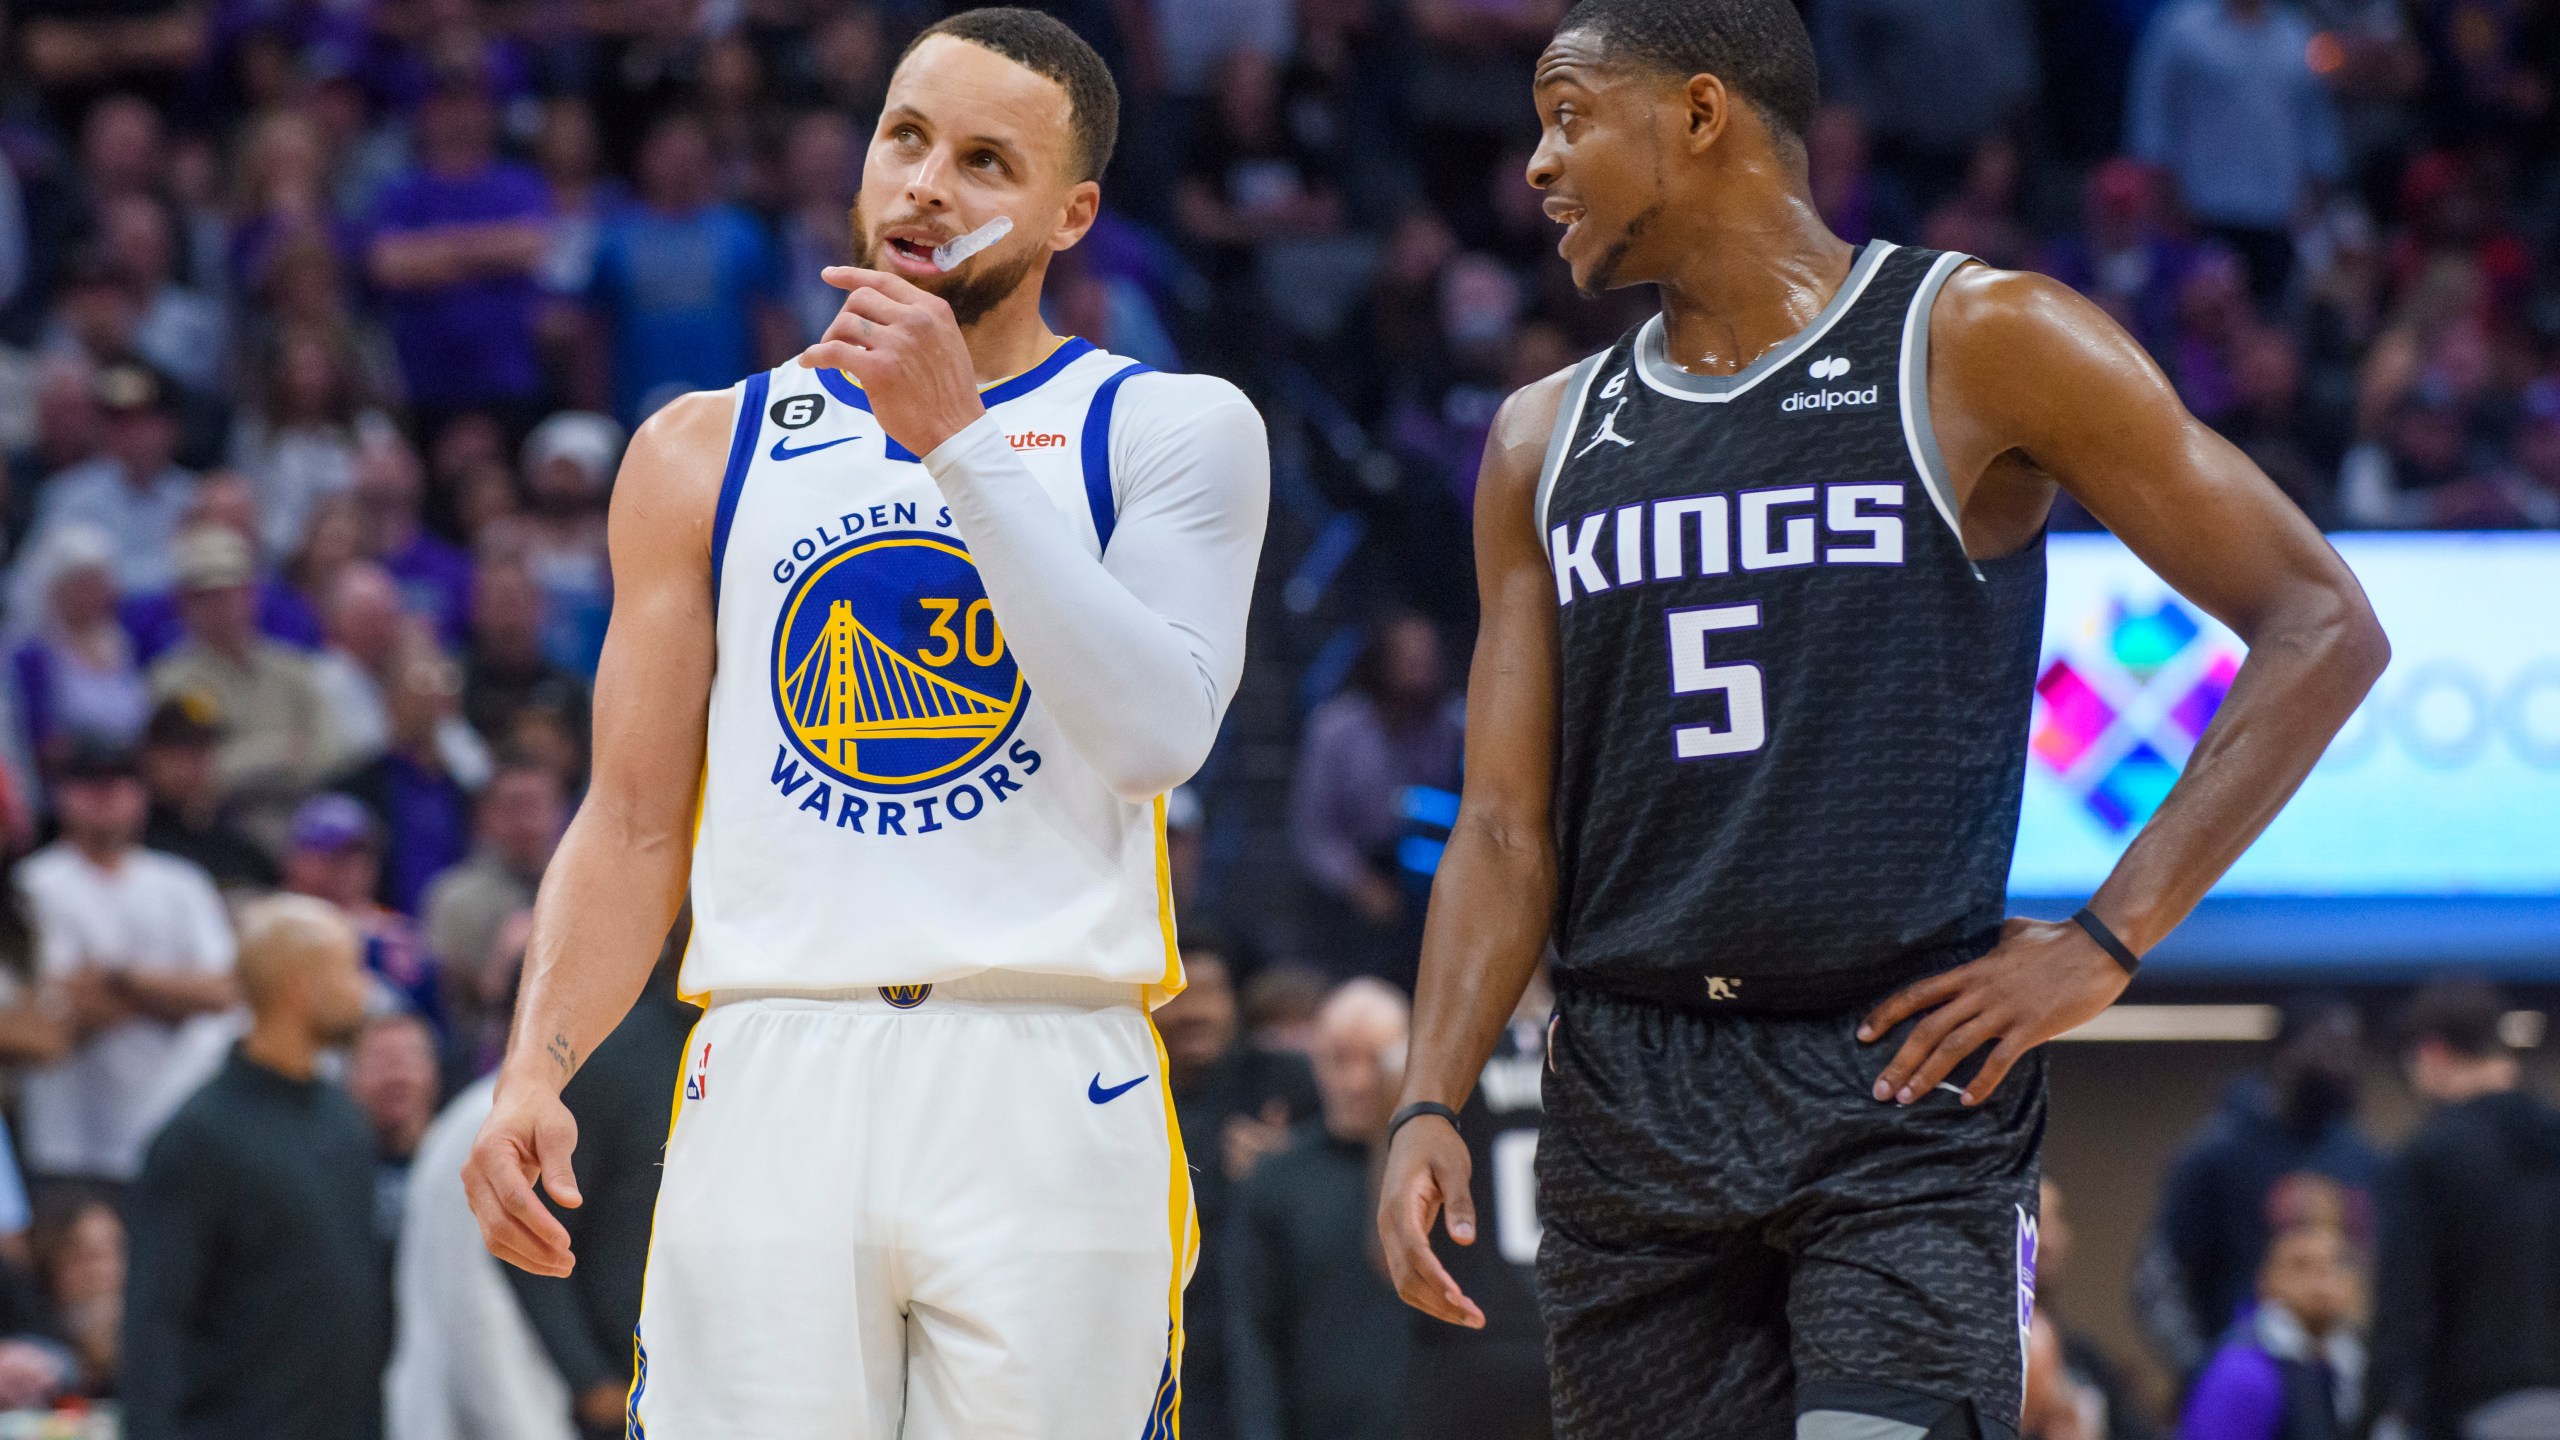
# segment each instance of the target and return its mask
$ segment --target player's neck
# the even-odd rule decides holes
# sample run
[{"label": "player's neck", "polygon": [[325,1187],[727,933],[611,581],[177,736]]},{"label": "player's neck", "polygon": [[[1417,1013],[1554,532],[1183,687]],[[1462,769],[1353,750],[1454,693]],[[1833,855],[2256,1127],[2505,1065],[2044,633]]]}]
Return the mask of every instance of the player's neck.
[{"label": "player's neck", "polygon": [[1687,207],[1699,219],[1692,234],[1680,237],[1681,262],[1659,281],[1668,357],[1699,375],[1733,375],[1810,324],[1836,295],[1854,265],[1855,249],[1828,230],[1806,194],[1790,189],[1711,207]]},{"label": "player's neck", "polygon": [[1040,287],[1035,277],[962,331],[978,383],[985,386],[1018,375],[1038,365],[1056,347],[1059,338],[1049,327],[1039,308]]}]

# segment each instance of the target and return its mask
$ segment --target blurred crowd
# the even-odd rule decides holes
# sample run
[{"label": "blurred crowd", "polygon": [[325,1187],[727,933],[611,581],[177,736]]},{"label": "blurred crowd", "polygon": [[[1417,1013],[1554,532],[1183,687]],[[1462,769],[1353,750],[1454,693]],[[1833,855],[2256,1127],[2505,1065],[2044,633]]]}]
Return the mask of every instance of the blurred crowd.
[{"label": "blurred crowd", "polygon": [[[386,1364],[395,1436],[618,1434],[664,1100],[685,1022],[667,976],[579,1080],[582,1269],[568,1282],[504,1274],[479,1252],[453,1178],[502,1042],[534,887],[585,782],[590,682],[611,600],[603,515],[628,431],[668,397],[783,361],[825,326],[870,122],[903,39],[945,10],[937,0],[18,0],[0,28],[0,840],[0,1050],[14,1131],[0,1151],[0,1409],[121,1396],[129,1434],[365,1435]],[[1414,1332],[1365,1257],[1368,1150],[1384,1118],[1429,876],[1454,806],[1463,710],[1447,656],[1473,614],[1466,517],[1484,433],[1501,396],[1617,335],[1649,298],[1574,296],[1522,167],[1536,138],[1527,78],[1565,0],[1050,0],[1115,67],[1130,117],[1095,232],[1051,270],[1051,323],[1153,365],[1226,373],[1286,421],[1271,585],[1358,640],[1293,665],[1286,834],[1298,920],[1281,937],[1193,938],[1194,992],[1164,1017],[1210,1239],[1190,1332],[1191,1432],[1279,1440],[1407,1434],[1406,1379],[1482,1408],[1416,1407],[1409,1433],[1541,1434],[1534,1317],[1509,1243],[1476,1283],[1501,1291],[1485,1350]],[[1955,248],[2066,279],[2123,320],[2195,409],[2327,526],[2560,527],[2560,7],[2543,0],[1808,0],[1830,102],[1807,140],[1816,201],[1842,235]],[[2452,1435],[2446,1401],[2560,1381],[2438,1374],[2446,1335],[2391,1332],[2356,1278],[2377,1253],[2386,1295],[2458,1259],[2411,1259],[2367,1200],[2389,1175],[2287,1035],[2286,1060],[2181,1165],[2144,1272],[2144,1320],[2201,1436],[2326,1435],[2248,1417],[2394,1406],[2421,1435]],[[2144,1434],[2097,1356],[2050,1320],[2046,1436]],[[1536,1016],[1526,1014],[1485,1085],[1490,1141],[1535,1121]],[[1202,845],[1203,794],[1175,802],[1177,893],[1197,901],[1236,852]],[[2496,1070],[2476,1030],[2441,1019],[2425,1044]],[[2501,1144],[2464,1131],[2434,1163],[2458,1168]],[[1350,541],[1321,566],[1292,548],[1315,529]]]}]

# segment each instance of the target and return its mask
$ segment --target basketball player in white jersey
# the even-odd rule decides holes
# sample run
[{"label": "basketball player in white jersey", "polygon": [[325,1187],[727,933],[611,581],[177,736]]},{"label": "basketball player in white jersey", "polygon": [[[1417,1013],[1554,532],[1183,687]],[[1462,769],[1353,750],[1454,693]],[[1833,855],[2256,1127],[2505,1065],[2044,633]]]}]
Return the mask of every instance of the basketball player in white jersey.
[{"label": "basketball player in white jersey", "polygon": [[[1036,306],[1047,263],[1093,223],[1118,102],[1100,60],[1060,23],[1025,10],[974,10],[932,26],[898,63],[870,149],[852,225],[863,267],[828,272],[850,296],[827,336],[794,364],[670,404],[641,428],[622,467],[610,523],[617,600],[597,682],[595,780],[541,888],[518,1026],[465,1180],[491,1250],[529,1271],[560,1276],[574,1264],[565,1232],[534,1191],[574,1208],[573,1125],[557,1094],[642,988],[655,948],[689,889],[695,920],[681,988],[708,1008],[686,1051],[644,1291],[627,1433],[656,1440],[1120,1439],[1174,1434],[1183,1288],[1197,1238],[1151,1007],[1181,987],[1164,853],[1164,796],[1201,764],[1238,678],[1269,479],[1261,420],[1224,381],[1157,373],[1048,331]],[[1010,235],[945,273],[932,253],[1003,218]]]}]

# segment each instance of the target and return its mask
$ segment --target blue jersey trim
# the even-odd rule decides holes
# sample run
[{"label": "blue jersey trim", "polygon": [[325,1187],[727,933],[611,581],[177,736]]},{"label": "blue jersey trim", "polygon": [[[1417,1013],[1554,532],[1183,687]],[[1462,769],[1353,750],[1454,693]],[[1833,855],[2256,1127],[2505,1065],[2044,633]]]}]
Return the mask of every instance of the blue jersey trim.
[{"label": "blue jersey trim", "polygon": [[726,547],[747,473],[753,459],[770,383],[770,372],[758,372],[745,380],[729,454],[717,502],[711,540],[711,592],[716,616]]},{"label": "blue jersey trim", "polygon": [[1121,384],[1136,374],[1149,373],[1153,367],[1134,362],[1105,379],[1097,389],[1090,406],[1081,437],[1081,454],[1086,493],[1099,543],[1106,549],[1117,524],[1109,457],[1110,427],[1117,394]]}]

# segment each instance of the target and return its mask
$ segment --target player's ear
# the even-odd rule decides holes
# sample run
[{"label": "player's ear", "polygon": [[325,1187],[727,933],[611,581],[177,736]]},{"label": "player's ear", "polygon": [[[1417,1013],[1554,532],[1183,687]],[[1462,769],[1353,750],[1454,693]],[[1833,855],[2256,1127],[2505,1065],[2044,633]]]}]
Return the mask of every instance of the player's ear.
[{"label": "player's ear", "polygon": [[1734,98],[1719,77],[1707,72],[1690,77],[1685,88],[1685,140],[1691,153],[1702,153],[1720,141],[1729,126]]},{"label": "player's ear", "polygon": [[1049,236],[1049,247],[1054,251],[1064,251],[1080,241],[1098,218],[1100,195],[1098,183],[1091,180],[1077,182],[1069,191],[1057,225]]}]

